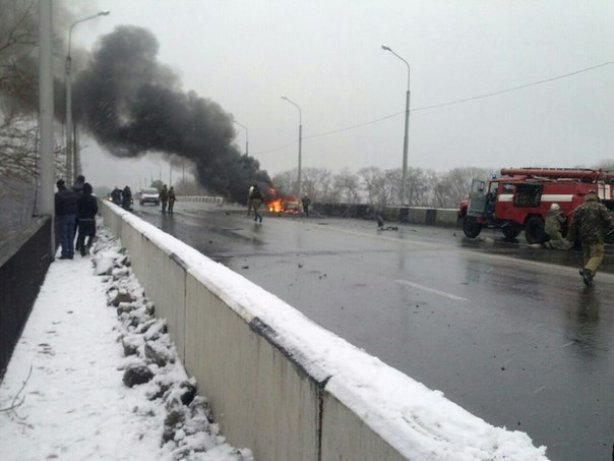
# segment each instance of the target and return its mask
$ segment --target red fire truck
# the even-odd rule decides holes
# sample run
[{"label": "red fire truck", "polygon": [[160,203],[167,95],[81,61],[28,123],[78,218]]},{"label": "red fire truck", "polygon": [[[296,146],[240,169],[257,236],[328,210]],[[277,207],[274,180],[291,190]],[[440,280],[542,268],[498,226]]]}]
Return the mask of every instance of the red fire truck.
[{"label": "red fire truck", "polygon": [[501,170],[499,176],[487,181],[473,180],[468,200],[461,202],[459,216],[463,221],[463,231],[467,237],[474,238],[478,236],[483,228],[501,229],[506,239],[515,239],[523,229],[528,243],[541,243],[545,240],[544,223],[552,203],[557,203],[569,222],[574,209],[584,201],[584,196],[590,191],[595,191],[610,210],[614,213],[614,172],[586,169],[524,168],[518,169],[506,168]]}]

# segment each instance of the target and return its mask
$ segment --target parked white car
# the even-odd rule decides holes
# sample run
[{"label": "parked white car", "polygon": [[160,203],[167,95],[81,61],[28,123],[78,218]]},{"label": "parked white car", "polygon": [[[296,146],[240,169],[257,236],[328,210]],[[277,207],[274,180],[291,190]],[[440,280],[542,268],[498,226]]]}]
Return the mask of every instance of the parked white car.
[{"label": "parked white car", "polygon": [[158,206],[160,202],[159,197],[159,191],[155,188],[145,188],[140,191],[140,195],[139,202],[142,207],[146,203],[152,203],[157,206]]}]

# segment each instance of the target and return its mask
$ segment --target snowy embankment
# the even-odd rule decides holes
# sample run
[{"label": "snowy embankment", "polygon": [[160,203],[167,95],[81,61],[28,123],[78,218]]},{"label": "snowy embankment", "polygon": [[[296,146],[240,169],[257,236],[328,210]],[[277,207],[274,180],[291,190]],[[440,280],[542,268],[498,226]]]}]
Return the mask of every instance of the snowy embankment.
[{"label": "snowy embankment", "polygon": [[[126,233],[135,242],[147,242],[160,248],[160,258],[180,261],[187,274],[200,283],[207,291],[251,326],[255,321],[265,326],[272,339],[288,357],[324,386],[322,390],[323,402],[320,415],[322,423],[319,434],[323,457],[329,452],[344,453],[344,446],[351,452],[373,434],[385,441],[402,458],[426,461],[452,460],[458,461],[512,460],[521,461],[547,461],[545,446],[536,448],[526,433],[494,427],[445,398],[441,391],[433,391],[314,323],[289,305],[225,267],[205,257],[199,252],[134,216],[109,206],[113,214],[105,215],[114,220],[113,228]],[[193,309],[195,300],[189,300],[183,309]],[[368,455],[358,453],[355,459],[369,459]],[[179,299],[174,299],[175,308],[179,308]],[[153,253],[148,253],[148,258],[156,258]],[[285,404],[300,404],[292,401]],[[142,264],[151,260],[143,259]]]},{"label": "snowy embankment", "polygon": [[120,249],[117,239],[101,229],[91,257],[59,261],[52,264],[0,387],[0,459],[17,461],[51,459],[74,460],[165,460],[182,459],[216,461],[254,461],[250,450],[233,448],[226,443],[213,419],[207,400],[197,394],[194,381],[188,378],[166,331],[165,320],[152,318],[153,306],[143,295],[143,290],[131,271],[128,256]]}]

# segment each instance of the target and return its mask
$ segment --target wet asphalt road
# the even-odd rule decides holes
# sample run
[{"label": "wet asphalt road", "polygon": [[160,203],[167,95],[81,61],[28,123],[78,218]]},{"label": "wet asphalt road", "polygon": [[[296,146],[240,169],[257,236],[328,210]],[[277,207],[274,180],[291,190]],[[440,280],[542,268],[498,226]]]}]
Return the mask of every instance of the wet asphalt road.
[{"label": "wet asphalt road", "polygon": [[477,240],[466,239],[460,230],[420,226],[400,226],[398,231],[379,232],[372,221],[266,216],[262,225],[256,224],[239,211],[227,212],[202,205],[177,203],[174,217],[162,216],[157,208],[135,206],[135,213],[287,301],[316,322],[429,387],[443,391],[448,398],[492,424],[527,432],[536,445],[546,445],[549,458],[554,461],[611,460],[614,438],[614,253],[608,248],[606,261],[592,288],[585,288],[578,273],[580,252],[560,252],[502,241],[497,233],[486,233]]}]

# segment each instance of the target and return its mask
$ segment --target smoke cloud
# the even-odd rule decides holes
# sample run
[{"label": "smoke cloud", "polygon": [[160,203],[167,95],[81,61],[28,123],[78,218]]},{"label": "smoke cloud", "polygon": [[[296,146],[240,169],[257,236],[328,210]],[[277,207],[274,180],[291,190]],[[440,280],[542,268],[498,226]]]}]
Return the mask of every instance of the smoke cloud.
[{"label": "smoke cloud", "polygon": [[233,144],[235,133],[231,116],[216,103],[193,92],[183,92],[180,88],[177,76],[168,68],[157,62],[158,44],[153,34],[145,29],[133,26],[120,26],[112,33],[103,37],[85,70],[79,74],[73,90],[75,117],[83,127],[113,154],[122,157],[138,157],[150,152],[160,152],[181,157],[193,162],[198,181],[210,190],[240,202],[244,201],[249,184],[254,182],[270,184],[268,174],[260,169],[258,161],[241,154]]}]

